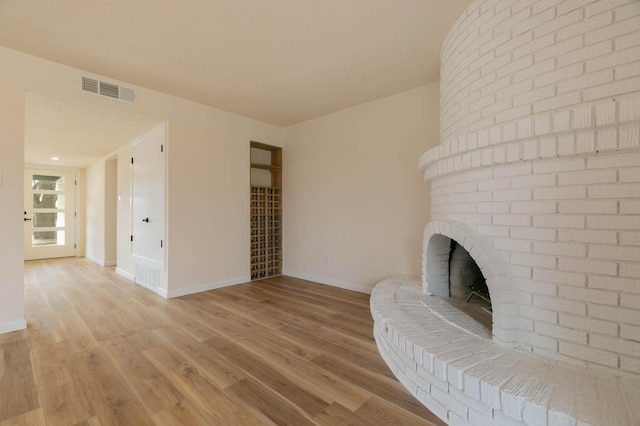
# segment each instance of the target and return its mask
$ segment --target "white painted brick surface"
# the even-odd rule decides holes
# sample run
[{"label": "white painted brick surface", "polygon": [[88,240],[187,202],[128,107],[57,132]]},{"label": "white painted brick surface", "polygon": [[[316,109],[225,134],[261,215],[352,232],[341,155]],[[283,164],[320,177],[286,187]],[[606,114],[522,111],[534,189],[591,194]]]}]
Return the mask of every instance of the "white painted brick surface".
[{"label": "white painted brick surface", "polygon": [[589,277],[589,287],[593,288],[608,289],[612,291],[616,291],[629,293],[640,294],[640,289],[637,284],[637,280],[626,278],[597,276]]},{"label": "white painted brick surface", "polygon": [[588,215],[587,220],[588,228],[595,229],[635,230],[640,229],[640,216],[634,215]]},{"label": "white painted brick surface", "polygon": [[564,257],[558,259],[558,269],[562,271],[568,271],[585,272],[589,274],[596,274],[613,276],[617,276],[618,272],[618,263],[611,261],[612,262],[602,261],[598,261],[585,258],[581,259]]},{"label": "white painted brick surface", "polygon": [[579,200],[577,201],[562,201],[558,202],[558,207],[557,209],[558,213],[570,214],[581,213],[613,214],[618,212],[618,200]]},{"label": "white painted brick surface", "polygon": [[584,230],[578,230],[572,229],[570,230],[562,229],[558,231],[558,241],[573,241],[591,243],[617,244],[617,234],[615,231],[597,230],[590,229]]},{"label": "white painted brick surface", "polygon": [[615,368],[618,364],[618,355],[615,354],[609,351],[588,348],[583,345],[581,345],[560,341],[560,347],[559,352],[574,358],[581,359],[594,364]]},{"label": "white painted brick surface", "polygon": [[555,214],[553,215],[538,215],[533,217],[533,226],[537,228],[585,228],[585,216],[579,215],[559,215]]},{"label": "white painted brick surface", "polygon": [[567,341],[580,344],[587,344],[587,333],[583,331],[551,324],[546,324],[542,322],[538,322],[535,326],[535,332],[540,335],[550,337],[558,340],[559,341]]},{"label": "white painted brick surface", "polygon": [[567,300],[556,297],[550,297],[538,295],[534,295],[533,300],[534,306],[538,308],[560,313],[567,313],[579,315],[586,315],[586,304],[581,302]]},{"label": "white painted brick surface", "polygon": [[582,158],[576,158],[574,159],[553,160],[538,161],[533,164],[533,170],[534,174],[551,173],[558,173],[572,171],[581,170],[585,169],[585,160]]},{"label": "white painted brick surface", "polygon": [[560,296],[571,300],[591,302],[613,306],[617,306],[619,302],[619,295],[614,292],[601,290],[573,287],[560,287]]},{"label": "white painted brick surface", "polygon": [[[557,355],[616,372],[640,375],[640,355],[628,341],[638,337],[630,327],[640,327],[640,249],[640,5],[637,0],[476,0],[453,27],[443,46],[441,80],[441,145],[420,157],[420,168],[432,187],[431,220],[450,223],[453,228],[469,227],[506,267],[504,274],[509,285],[518,290],[515,324],[520,346],[534,352]],[[497,324],[509,323],[504,318],[494,315]],[[592,334],[607,338],[591,342]],[[535,419],[535,408],[526,413]]]},{"label": "white painted brick surface", "polygon": [[[374,337],[380,353],[398,379],[425,405],[440,418],[451,425],[480,425],[633,424],[637,418],[637,410],[628,408],[640,405],[640,396],[636,391],[640,383],[637,379],[612,377],[608,372],[582,368],[573,363],[502,347],[484,337],[472,335],[451,323],[461,319],[459,311],[452,311],[436,298],[422,298],[419,280],[406,277],[392,277],[379,283],[371,294],[371,309],[374,320]],[[561,348],[567,353],[574,353],[576,358],[602,365],[616,364],[619,358],[622,365],[632,367],[640,343],[630,340],[639,334],[640,327],[626,325],[623,329],[625,340],[621,343],[605,333],[594,334],[586,346],[587,334],[572,328],[570,320],[562,324],[538,323],[539,333],[526,333],[537,346],[536,352],[550,354]],[[429,359],[429,363],[419,363],[409,368],[401,363],[414,358],[416,353],[424,354],[420,359]],[[622,352],[621,357],[608,349],[616,344]],[[594,327],[595,331],[607,331],[606,327]],[[433,368],[441,378],[431,373]],[[406,336],[399,340],[392,336]]]},{"label": "white painted brick surface", "polygon": [[585,244],[573,243],[564,243],[534,242],[533,248],[533,252],[539,254],[572,256],[577,257],[585,257],[587,252],[587,247]]},{"label": "white painted brick surface", "polygon": [[620,276],[625,277],[629,277],[633,278],[640,279],[640,266],[636,263],[631,264],[629,263],[621,263],[620,266]]},{"label": "white painted brick surface", "polygon": [[640,95],[636,96],[631,96],[623,98],[618,101],[619,113],[620,121],[625,122],[637,120],[640,120]]},{"label": "white painted brick surface", "polygon": [[[575,329],[582,329],[587,332],[591,332],[613,336],[617,336],[619,326],[617,323],[608,321],[598,320],[582,316],[576,316],[563,313],[559,315],[559,324],[565,327]],[[624,335],[621,336],[626,338]]]}]

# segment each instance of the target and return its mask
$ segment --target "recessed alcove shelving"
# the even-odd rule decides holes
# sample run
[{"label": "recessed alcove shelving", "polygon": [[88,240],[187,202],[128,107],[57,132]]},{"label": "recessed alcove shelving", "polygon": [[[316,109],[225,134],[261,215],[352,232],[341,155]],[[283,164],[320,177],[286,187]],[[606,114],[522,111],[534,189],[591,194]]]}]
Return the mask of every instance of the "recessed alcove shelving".
[{"label": "recessed alcove shelving", "polygon": [[281,208],[282,190],[281,186],[282,178],[282,149],[277,147],[257,142],[250,142],[250,158],[251,182],[250,199],[251,279],[255,280],[280,275],[282,271],[282,212]]}]

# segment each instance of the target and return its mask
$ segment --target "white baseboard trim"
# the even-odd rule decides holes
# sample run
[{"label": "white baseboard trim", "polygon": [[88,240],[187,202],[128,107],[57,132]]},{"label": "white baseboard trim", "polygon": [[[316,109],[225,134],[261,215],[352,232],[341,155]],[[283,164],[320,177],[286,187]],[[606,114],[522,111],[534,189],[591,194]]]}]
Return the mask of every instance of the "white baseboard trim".
[{"label": "white baseboard trim", "polygon": [[117,261],[113,260],[111,261],[105,261],[103,262],[103,266],[115,266],[117,265]]},{"label": "white baseboard trim", "polygon": [[230,286],[238,284],[246,283],[250,281],[250,276],[245,276],[238,278],[206,284],[201,285],[193,287],[182,289],[178,289],[173,291],[169,291],[165,297],[168,298],[173,298],[201,292]]},{"label": "white baseboard trim", "polygon": [[125,278],[131,280],[129,281],[134,281],[135,277],[134,274],[132,274],[122,269],[118,268],[116,268],[115,273]]},{"label": "white baseboard trim", "polygon": [[157,294],[166,299],[168,298],[167,295],[167,291],[164,289],[157,287],[152,287],[144,283],[135,281],[134,276],[131,280],[137,285]]},{"label": "white baseboard trim", "polygon": [[85,254],[85,258],[90,261],[100,266],[107,266],[105,263],[104,259],[99,259],[87,254]]},{"label": "white baseboard trim", "polygon": [[2,334],[25,329],[27,328],[27,323],[25,319],[21,319],[23,320],[19,320],[2,323],[0,325],[0,334]]},{"label": "white baseboard trim", "polygon": [[315,282],[322,284],[329,285],[335,287],[353,291],[367,294],[371,294],[372,288],[364,286],[323,277],[306,274],[295,271],[289,270],[284,270],[283,275]]}]

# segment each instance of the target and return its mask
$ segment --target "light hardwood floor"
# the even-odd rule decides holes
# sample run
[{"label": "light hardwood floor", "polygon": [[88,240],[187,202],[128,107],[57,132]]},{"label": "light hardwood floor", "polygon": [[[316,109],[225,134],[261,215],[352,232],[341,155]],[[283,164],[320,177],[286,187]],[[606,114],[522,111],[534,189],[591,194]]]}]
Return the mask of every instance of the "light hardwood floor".
[{"label": "light hardwood floor", "polygon": [[0,335],[0,425],[247,425],[268,424],[291,425],[440,425],[444,424],[418,402],[395,379],[378,353],[373,338],[368,296],[288,277],[263,280],[175,299],[166,300],[116,275],[111,268],[102,268],[80,258],[25,262],[25,278],[27,330]]}]

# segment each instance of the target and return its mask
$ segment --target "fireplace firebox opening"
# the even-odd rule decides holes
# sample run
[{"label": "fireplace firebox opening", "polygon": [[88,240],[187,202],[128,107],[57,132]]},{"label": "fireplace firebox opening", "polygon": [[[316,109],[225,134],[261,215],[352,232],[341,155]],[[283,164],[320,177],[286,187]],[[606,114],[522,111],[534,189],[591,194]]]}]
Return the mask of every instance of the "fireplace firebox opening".
[{"label": "fireplace firebox opening", "polygon": [[467,250],[454,240],[450,238],[449,265],[449,295],[448,302],[483,325],[490,331],[492,327],[492,311],[489,290],[484,277],[480,269]]},{"label": "fireplace firebox opening", "polygon": [[[454,221],[432,221],[425,227],[423,243],[422,291],[427,296],[434,296],[442,299],[445,304],[454,306],[456,311],[460,311],[480,325],[483,330],[488,330],[494,341],[507,347],[519,347],[519,320],[515,293],[512,287],[512,277],[507,265],[497,251],[487,243],[486,239],[464,224]],[[458,303],[457,297],[451,297],[450,276],[455,280],[460,279],[474,284],[477,294],[490,295],[490,304],[474,294],[466,304],[469,293]],[[450,264],[463,264],[464,273],[459,267],[450,272]],[[454,294],[459,291],[454,288]],[[459,250],[456,245],[463,249]]]}]

